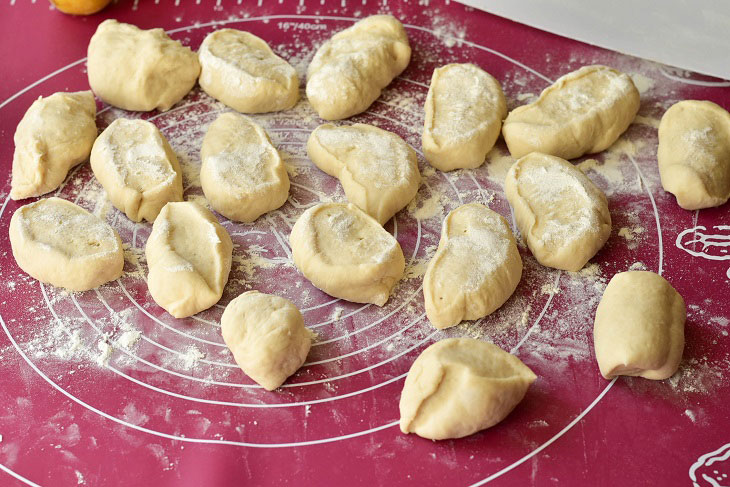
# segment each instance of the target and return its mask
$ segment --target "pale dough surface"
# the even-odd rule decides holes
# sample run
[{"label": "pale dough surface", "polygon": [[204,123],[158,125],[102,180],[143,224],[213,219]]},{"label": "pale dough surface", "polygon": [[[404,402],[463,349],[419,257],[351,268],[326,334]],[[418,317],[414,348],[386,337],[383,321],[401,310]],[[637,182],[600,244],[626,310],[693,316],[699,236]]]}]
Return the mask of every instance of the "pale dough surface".
[{"label": "pale dough surface", "polygon": [[203,192],[214,209],[231,220],[247,222],[252,222],[265,213],[280,207],[286,202],[290,185],[289,177],[279,152],[272,144],[265,130],[248,117],[230,112],[221,115],[211,124],[202,143],[201,154],[202,162],[200,176]]},{"label": "pale dough surface", "polygon": [[12,216],[9,228],[9,237],[13,254],[18,265],[32,277],[42,282],[74,291],[83,291],[95,288],[122,275],[124,260],[122,243],[116,230],[98,217],[75,204],[56,197],[51,197],[20,207]]},{"label": "pale dough surface", "polygon": [[367,124],[356,124],[348,126],[335,126],[331,124],[323,124],[313,131],[307,142],[307,152],[311,160],[326,173],[339,179],[349,201],[383,224],[415,197],[421,180],[415,151],[396,134]]},{"label": "pale dough surface", "polygon": [[406,378],[400,401],[400,428],[403,433],[414,433],[422,437],[434,440],[464,437],[497,424],[505,418],[523,398],[530,386],[538,378],[520,359],[492,344],[471,338],[450,338],[438,341],[422,352],[411,367]]},{"label": "pale dough surface", "polygon": [[15,200],[42,195],[58,188],[71,168],[85,161],[88,157],[97,134],[95,119],[96,113],[96,104],[91,90],[71,93],[59,92],[44,98],[40,97],[30,106],[18,125],[14,137],[15,147],[12,166],[12,176],[10,197]]},{"label": "pale dough surface", "polygon": [[182,201],[183,190],[181,169],[176,156],[167,141],[154,124],[140,119],[117,119],[106,128],[94,143],[90,158],[91,166],[95,176],[104,188],[112,204],[127,215],[132,221],[154,221],[163,206],[170,201]]},{"label": "pale dough surface", "polygon": [[594,344],[597,361],[602,375],[609,380],[617,375],[640,376],[649,379],[662,380],[672,376],[679,366],[684,346],[684,327],[686,316],[685,303],[680,294],[662,277],[652,272],[640,271],[617,273],[607,285],[596,312],[594,326]]},{"label": "pale dough surface", "polygon": [[166,204],[155,221],[145,249],[149,269],[148,278],[149,291],[155,302],[176,318],[191,316],[212,306],[220,300],[231,269],[233,244],[229,235],[210,211],[194,202],[173,202]]},{"label": "pale dough surface", "polygon": [[603,247],[611,232],[611,219],[605,194],[581,171],[564,159],[539,153],[531,153],[514,163],[506,176],[505,187],[506,196],[514,211],[515,219],[521,234],[536,259],[543,265],[563,270],[578,271]]},{"label": "pale dough surface", "polygon": [[284,110],[293,107],[299,99],[299,80],[294,68],[283,59],[275,54],[264,40],[248,32],[232,29],[220,29],[206,36],[199,50],[201,69],[199,84],[204,91],[237,111],[245,113],[258,113]]},{"label": "pale dough surface", "polygon": [[352,26],[336,34],[318,49],[308,68],[306,90],[307,98],[321,118],[328,120],[344,119],[364,111],[380,96],[382,90],[405,69],[410,60],[411,50],[404,27],[397,19],[389,15],[374,15],[359,21]]},{"label": "pale dough surface", "polygon": [[461,168],[475,168],[481,166],[488,152],[494,145],[500,133],[502,121],[507,114],[506,101],[499,82],[489,74],[474,64],[450,64],[434,70],[425,105],[425,118],[422,145],[425,158],[434,167],[443,171],[448,171]]},{"label": "pale dough surface", "polygon": [[680,206],[685,209],[692,210],[723,205],[730,197],[730,113],[718,105],[708,101],[686,100],[675,104],[667,110],[661,120],[658,133],[659,141],[657,157],[662,184],[665,190],[675,195]]},{"label": "pale dough surface", "polygon": [[226,344],[231,351],[237,363],[249,377],[269,391],[276,389],[302,366],[311,347],[312,333],[305,327],[301,313],[291,301],[278,296],[252,291],[248,291],[238,296],[227,305],[221,319],[222,335]]},{"label": "pale dough surface", "polygon": [[89,42],[87,67],[90,87],[98,97],[107,103],[126,110],[137,111],[148,111],[156,109],[166,111],[183,98],[194,86],[200,72],[200,66],[197,54],[177,41],[170,39],[162,28],[142,30],[131,24],[120,23],[112,18],[101,23]]},{"label": "pale dough surface", "polygon": [[625,74],[605,66],[596,65],[584,67],[561,77],[552,85],[544,90],[535,102],[517,108],[511,111],[504,122],[502,132],[512,157],[518,158],[533,152],[539,152],[567,159],[575,158],[587,153],[601,152],[613,144],[632,122],[639,108],[640,96],[631,78]]},{"label": "pale dough surface", "polygon": [[506,221],[501,215],[478,203],[470,203],[457,208],[448,214],[443,223],[440,241],[435,254],[428,264],[423,283],[425,306],[428,319],[437,328],[447,328],[458,324],[463,320],[473,320],[486,316],[500,307],[512,295],[520,280],[522,272],[522,261],[513,235]]},{"label": "pale dough surface", "polygon": [[306,210],[299,218],[291,231],[290,240],[294,263],[300,271],[314,286],[335,297],[359,303],[372,303],[382,307],[386,302],[393,288],[404,273],[405,261],[401,248],[396,239],[375,220],[352,204],[332,203],[323,203]]}]

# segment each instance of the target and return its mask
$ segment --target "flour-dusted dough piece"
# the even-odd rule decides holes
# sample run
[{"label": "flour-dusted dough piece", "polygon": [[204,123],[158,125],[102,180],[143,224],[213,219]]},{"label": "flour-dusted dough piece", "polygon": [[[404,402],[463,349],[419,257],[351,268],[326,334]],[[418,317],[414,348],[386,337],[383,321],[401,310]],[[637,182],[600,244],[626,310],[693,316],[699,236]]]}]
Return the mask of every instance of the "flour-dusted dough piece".
[{"label": "flour-dusted dough piece", "polygon": [[191,316],[212,306],[220,300],[231,269],[233,244],[229,235],[210,211],[194,202],[173,202],[166,204],[155,221],[145,249],[149,269],[148,278],[148,288],[155,302],[176,318]]},{"label": "flour-dusted dough piece", "polygon": [[652,272],[642,271],[617,273],[607,285],[596,312],[594,326],[594,344],[597,361],[602,375],[609,380],[617,375],[640,376],[648,379],[663,380],[673,375],[677,369],[684,349],[684,327],[686,316],[685,303],[680,294],[662,277]]},{"label": "flour-dusted dough piece", "polygon": [[423,150],[426,160],[434,167],[443,171],[448,171],[461,168],[475,168],[481,166],[488,152],[494,145],[500,133],[502,121],[507,114],[506,101],[499,82],[489,74],[474,64],[450,64],[434,70],[425,105],[425,120],[422,140]]},{"label": "flour-dusted dough piece", "polygon": [[13,254],[20,268],[34,278],[45,283],[75,291],[83,291],[95,288],[122,275],[124,261],[122,243],[116,231],[104,221],[75,204],[56,197],[51,197],[21,207],[13,214],[9,227],[9,237]]},{"label": "flour-dusted dough piece", "polygon": [[404,27],[397,19],[389,15],[374,15],[359,21],[352,26],[336,34],[318,49],[308,68],[306,92],[309,101],[321,118],[329,120],[343,119],[365,111],[380,95],[382,90],[405,69],[410,60],[411,50]]},{"label": "flour-dusted dough piece", "polygon": [[93,144],[97,136],[97,128],[95,122],[96,106],[92,91],[69,93],[59,92],[45,98],[39,97],[28,109],[18,125],[14,137],[15,148],[12,165],[11,198],[15,200],[42,195],[59,187],[70,169],[88,158]]},{"label": "flour-dusted dough piece", "polygon": [[110,200],[115,207],[122,211],[133,221],[154,221],[163,206],[170,201],[182,201],[183,192],[181,168],[175,154],[167,141],[154,124],[143,120],[117,119],[108,126],[96,140],[91,151],[90,161],[93,172],[106,191]]},{"label": "flour-dusted dough piece", "polygon": [[630,125],[639,109],[640,96],[631,78],[625,74],[605,66],[596,65],[584,67],[561,77],[552,85],[544,90],[535,102],[517,108],[510,112],[503,124],[502,132],[512,157],[517,158],[533,152],[540,152],[568,159],[576,158],[586,153],[600,152],[611,146]]},{"label": "flour-dusted dough piece", "polygon": [[416,152],[396,134],[367,124],[356,124],[349,126],[336,126],[329,124],[323,124],[313,131],[308,139],[307,151],[311,160],[326,173],[339,179],[349,201],[383,224],[415,197],[420,183]]},{"label": "flour-dusted dough piece", "polygon": [[200,176],[202,188],[206,197],[214,209],[231,220],[252,222],[265,213],[280,207],[286,202],[290,185],[286,169],[278,151],[272,144],[264,129],[249,118],[239,114],[229,112],[221,115],[210,126],[203,141],[201,152],[202,163]]},{"label": "flour-dusted dough piece", "polygon": [[142,30],[133,25],[122,23],[110,19],[101,23],[89,43],[87,64],[89,84],[94,93],[105,102],[123,109],[137,111],[149,111],[155,109],[166,111],[183,98],[194,86],[200,72],[200,66],[197,54],[177,41],[170,39],[162,28]]},{"label": "flour-dusted dough piece", "polygon": [[299,80],[295,70],[289,63],[275,54],[264,40],[248,32],[232,29],[220,29],[206,36],[199,50],[201,69],[199,84],[206,93],[238,111],[245,113],[258,113],[285,110],[294,106],[299,98]]},{"label": "flour-dusted dough piece", "polygon": [[580,170],[561,158],[533,152],[514,163],[506,176],[505,189],[506,196],[513,209],[517,225],[528,246],[538,262],[546,266],[571,271],[578,271],[603,247],[611,232],[611,219],[605,194]]},{"label": "flour-dusted dough piece", "polygon": [[405,260],[399,244],[377,221],[352,204],[324,203],[313,207],[304,212],[294,225],[290,237],[293,259],[296,266],[313,285],[332,296],[359,303],[372,303],[382,307],[387,301],[392,289],[403,274],[405,267]]},{"label": "flour-dusted dough piece", "polygon": [[721,107],[709,101],[686,100],[675,104],[667,110],[661,120],[658,133],[659,141],[657,157],[662,184],[665,190],[675,195],[680,206],[685,209],[692,210],[723,205],[730,197],[730,113]]},{"label": "flour-dusted dough piece", "polygon": [[421,353],[409,370],[400,399],[400,428],[403,433],[414,433],[422,437],[434,440],[464,437],[497,424],[505,418],[523,398],[528,389],[537,377],[520,359],[492,344],[471,338],[449,338],[436,342]]},{"label": "flour-dusted dough piece", "polygon": [[522,261],[513,235],[505,219],[497,213],[478,203],[471,203],[459,207],[448,214],[443,223],[441,236],[437,250],[427,267],[423,283],[425,306],[428,319],[437,329],[447,328],[458,324],[463,320],[474,320],[488,315],[500,307],[512,295],[520,280],[522,272]]},{"label": "flour-dusted dough piece", "polygon": [[221,319],[222,335],[225,342],[241,369],[253,380],[270,391],[278,387],[302,366],[311,347],[312,333],[305,327],[301,313],[292,302],[284,298],[255,291],[248,291],[238,296],[227,305]]}]

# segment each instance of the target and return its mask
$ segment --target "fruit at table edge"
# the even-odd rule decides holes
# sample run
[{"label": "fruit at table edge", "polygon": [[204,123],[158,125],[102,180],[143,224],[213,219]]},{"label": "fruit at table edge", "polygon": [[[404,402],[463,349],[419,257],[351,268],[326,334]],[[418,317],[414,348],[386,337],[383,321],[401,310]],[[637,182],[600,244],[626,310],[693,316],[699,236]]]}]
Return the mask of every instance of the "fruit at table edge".
[{"label": "fruit at table edge", "polygon": [[63,13],[73,15],[90,15],[98,12],[105,8],[112,0],[50,0],[50,3],[58,10]]}]

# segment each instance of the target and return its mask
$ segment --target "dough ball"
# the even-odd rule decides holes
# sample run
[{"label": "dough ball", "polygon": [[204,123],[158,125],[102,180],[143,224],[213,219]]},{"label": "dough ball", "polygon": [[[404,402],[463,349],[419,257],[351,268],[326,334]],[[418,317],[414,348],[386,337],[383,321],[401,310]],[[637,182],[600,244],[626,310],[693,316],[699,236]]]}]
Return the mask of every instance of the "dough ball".
[{"label": "dough ball", "polygon": [[95,123],[96,105],[91,90],[72,93],[59,92],[45,98],[39,97],[29,108],[18,125],[14,137],[15,148],[12,166],[11,198],[15,200],[42,195],[58,188],[64,180],[69,170],[87,159],[97,135],[97,128]]},{"label": "dough ball", "polygon": [[434,70],[425,105],[425,120],[422,141],[424,156],[431,165],[439,170],[446,171],[462,168],[475,168],[481,166],[499,136],[502,121],[507,114],[506,101],[499,82],[489,74],[473,64],[450,64]]},{"label": "dough ball", "polygon": [[182,201],[183,192],[182,181],[182,173],[176,156],[167,141],[154,124],[140,119],[117,119],[108,126],[96,140],[91,151],[90,162],[95,176],[104,188],[112,204],[127,215],[132,221],[154,221],[162,208],[168,201]]},{"label": "dough ball", "polygon": [[87,65],[89,84],[94,93],[106,103],[126,110],[139,111],[148,111],[156,109],[166,111],[183,98],[194,86],[200,72],[200,67],[197,54],[177,41],[170,39],[162,28],[142,30],[133,25],[122,23],[110,19],[101,23],[89,43]]},{"label": "dough ball", "polygon": [[304,325],[302,315],[293,303],[284,298],[255,291],[247,291],[231,301],[226,307],[221,319],[222,333],[225,342],[241,369],[253,380],[269,391],[276,389],[302,366],[311,347],[312,334]]},{"label": "dough ball", "polygon": [[350,27],[336,34],[318,49],[308,68],[306,92],[309,101],[321,118],[328,120],[344,119],[364,111],[380,96],[382,90],[405,69],[410,60],[411,50],[404,27],[397,19],[389,15],[374,15],[361,20]]},{"label": "dough ball", "polygon": [[291,230],[290,241],[294,263],[300,271],[314,286],[335,297],[359,303],[371,303],[382,306],[386,303],[393,287],[402,276],[405,268],[405,260],[399,244],[378,222],[352,204],[324,203],[313,207],[304,212]]},{"label": "dough ball", "polygon": [[420,183],[416,152],[396,134],[365,124],[356,124],[349,126],[335,126],[328,123],[320,126],[311,133],[307,143],[307,151],[311,160],[326,173],[339,179],[349,201],[383,224],[415,197]]},{"label": "dough ball", "polygon": [[50,197],[19,208],[12,216],[9,228],[9,237],[14,258],[21,269],[37,280],[74,291],[84,291],[95,288],[122,275],[124,258],[121,240],[117,232],[104,221],[75,204],[56,197]]},{"label": "dough ball", "polygon": [[683,209],[692,210],[723,205],[730,197],[730,113],[721,107],[709,101],[686,100],[675,104],[667,110],[662,119],[658,130],[659,143],[657,157],[662,184],[665,190],[675,195],[678,203]]},{"label": "dough ball", "polygon": [[571,271],[578,271],[603,247],[611,232],[611,219],[605,195],[592,181],[573,165],[560,158],[538,153],[531,153],[514,163],[506,176],[505,187],[506,196],[513,209],[517,225],[528,246],[538,262],[546,266]]},{"label": "dough ball", "polygon": [[436,440],[464,437],[497,424],[505,418],[523,398],[528,389],[537,377],[531,370],[516,357],[489,343],[469,338],[449,338],[436,342],[421,353],[409,370],[400,399],[400,428],[403,433],[415,433],[421,437]]},{"label": "dough ball", "polygon": [[166,204],[155,221],[145,249],[149,269],[148,278],[148,288],[155,302],[176,318],[191,316],[212,306],[220,300],[231,268],[232,258],[232,242],[225,228],[221,226],[210,211],[193,202],[173,202]]},{"label": "dough ball", "polygon": [[471,203],[459,207],[448,214],[443,223],[441,236],[437,250],[427,267],[423,283],[425,305],[427,316],[432,324],[439,329],[457,325],[463,320],[474,320],[488,315],[500,307],[512,295],[520,280],[522,272],[522,263],[514,236],[503,217],[481,204]]},{"label": "dough ball", "polygon": [[239,114],[229,112],[221,115],[211,124],[204,138],[201,151],[202,166],[200,176],[202,188],[206,197],[214,209],[229,219],[237,221],[252,222],[265,213],[278,208],[286,202],[290,185],[286,169],[278,151],[272,144],[264,129],[249,118]]},{"label": "dough ball", "polygon": [[201,69],[199,83],[202,89],[211,96],[240,112],[247,113],[258,113],[285,110],[293,107],[299,99],[299,81],[295,69],[284,60],[275,54],[264,40],[248,32],[232,29],[222,29],[210,33],[204,40],[199,50]]},{"label": "dough ball", "polygon": [[519,158],[532,152],[539,152],[567,159],[575,158],[587,153],[600,152],[611,146],[630,125],[639,109],[640,101],[639,93],[629,76],[605,66],[587,66],[563,76],[542,92],[537,101],[517,108],[510,112],[503,124],[502,132],[512,157]]},{"label": "dough ball", "polygon": [[672,376],[677,370],[684,347],[684,325],[686,317],[685,303],[679,293],[662,277],[652,272],[640,271],[617,273],[608,284],[596,311],[594,327],[594,344],[597,361],[602,375],[609,380],[617,375],[638,376],[649,379],[662,380]]}]

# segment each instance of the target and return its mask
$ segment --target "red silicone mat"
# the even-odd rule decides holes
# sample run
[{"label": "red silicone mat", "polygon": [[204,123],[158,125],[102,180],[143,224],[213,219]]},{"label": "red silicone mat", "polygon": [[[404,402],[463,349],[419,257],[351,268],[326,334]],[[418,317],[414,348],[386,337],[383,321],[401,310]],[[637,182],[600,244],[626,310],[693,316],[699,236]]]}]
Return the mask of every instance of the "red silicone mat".
[{"label": "red silicone mat", "polygon": [[[50,9],[45,0],[1,0],[0,13],[2,75],[0,91],[0,270],[0,485],[87,486],[144,485],[168,486],[299,485],[679,485],[730,486],[730,388],[727,377],[730,367],[730,214],[728,206],[693,212],[681,210],[660,185],[655,158],[658,120],[666,108],[684,98],[710,99],[730,109],[730,84],[557,37],[452,3],[300,0],[166,0],[120,1],[95,17],[73,18]],[[578,274],[543,268],[521,247],[525,270],[517,292],[501,309],[486,318],[437,333],[425,319],[421,283],[425,266],[437,245],[442,217],[463,202],[480,201],[512,220],[501,184],[511,160],[501,140],[482,168],[443,174],[419,159],[424,181],[415,201],[385,226],[400,242],[407,259],[407,273],[384,308],[337,301],[312,287],[291,264],[288,234],[298,215],[318,201],[345,199],[338,182],[315,168],[305,155],[306,136],[321,122],[305,101],[290,111],[256,116],[284,156],[293,182],[289,203],[251,225],[234,224],[219,216],[235,242],[233,271],[221,304],[186,320],[175,320],[154,303],[146,290],[144,246],[151,225],[133,223],[109,204],[87,163],[76,168],[56,193],[102,216],[119,231],[125,245],[125,276],[96,290],[72,295],[31,279],[15,265],[6,235],[10,217],[20,204],[8,199],[14,128],[33,99],[56,91],[88,89],[84,60],[88,40],[101,20],[111,17],[146,28],[163,27],[175,38],[196,49],[206,34],[220,27],[244,28],[265,39],[303,75],[315,49],[326,38],[366,15],[390,11],[404,22],[414,51],[410,66],[366,113],[351,118],[395,131],[419,150],[422,109],[433,68],[449,62],[475,62],[501,80],[511,108],[528,102],[560,75],[591,63],[607,64],[633,75],[642,94],[642,107],[635,123],[609,151],[574,161],[608,194],[614,228],[606,247]],[[460,440],[435,442],[399,433],[398,402],[406,371],[419,352],[437,339],[449,336],[469,336],[491,341],[519,356],[540,377],[508,419],[488,430]],[[612,274],[632,268],[659,271],[680,291],[687,303],[686,349],[679,372],[669,380],[657,382],[632,378],[604,381],[593,358],[592,320],[601,292]],[[262,390],[238,369],[223,344],[218,323],[224,304],[247,288],[285,295],[302,310],[306,324],[319,335],[304,367],[275,393]],[[208,125],[227,108],[196,89],[167,113],[129,113],[98,103],[100,129],[119,116],[150,119],[163,131],[182,161],[186,199],[204,202],[198,179],[200,143]]]}]

